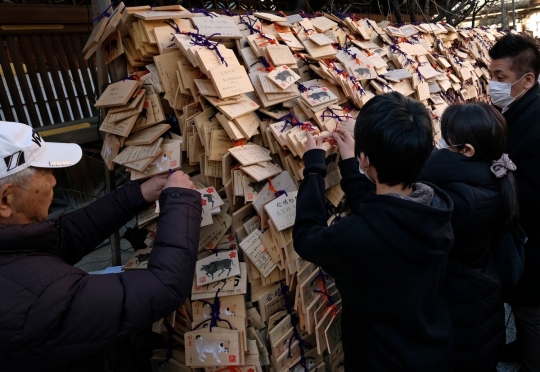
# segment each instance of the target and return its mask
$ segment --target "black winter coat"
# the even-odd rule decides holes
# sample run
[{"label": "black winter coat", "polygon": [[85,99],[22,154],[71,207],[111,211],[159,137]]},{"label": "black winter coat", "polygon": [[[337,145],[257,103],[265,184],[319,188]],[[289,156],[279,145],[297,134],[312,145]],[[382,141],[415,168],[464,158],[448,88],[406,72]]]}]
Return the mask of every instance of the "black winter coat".
[{"label": "black winter coat", "polygon": [[[103,197],[86,207],[56,220],[24,225],[12,225],[0,229],[0,368],[1,372],[64,371],[99,372],[105,370],[105,350],[113,343],[151,325],[155,321],[169,314],[183,303],[190,292],[197,254],[201,214],[200,194],[196,191],[178,188],[169,188],[163,191],[160,198],[161,211],[153,250],[148,261],[148,269],[123,272],[119,274],[90,275],[72,265],[132,218],[136,212],[147,205],[142,196],[138,182],[128,182],[125,186]],[[134,371],[128,360],[107,358],[110,368],[117,372]]]},{"label": "black winter coat", "polygon": [[488,262],[493,259],[490,254],[493,241],[499,232],[502,218],[500,210],[501,197],[497,179],[490,170],[491,163],[467,157],[461,154],[447,150],[439,150],[434,152],[424,167],[418,180],[430,182],[438,186],[450,196],[454,203],[452,222],[455,239],[455,243],[451,251],[445,284],[445,294],[452,317],[456,349],[456,361],[455,370],[461,372],[478,372],[495,370],[497,362],[497,354],[505,343],[504,302],[502,290],[496,273]]},{"label": "black winter coat", "polygon": [[514,173],[518,187],[520,212],[520,223],[529,239],[525,245],[525,264],[524,273],[518,285],[509,292],[506,300],[514,306],[540,306],[540,86],[537,82],[523,97],[511,105],[509,109],[503,114],[508,124],[508,133],[506,150],[511,160],[516,164],[517,169]]},{"label": "black winter coat", "polygon": [[293,231],[294,248],[301,257],[320,266],[336,279],[336,284],[342,296],[343,312],[342,324],[346,371],[385,372],[391,371],[438,372],[453,371],[453,343],[451,318],[443,294],[443,280],[447,265],[448,253],[453,243],[453,236],[450,221],[452,210],[452,200],[434,185],[435,193],[446,207],[438,208],[388,195],[377,195],[372,192],[373,184],[358,171],[358,162],[354,157],[340,162],[341,186],[346,195],[353,214],[328,227],[324,196],[325,154],[323,150],[310,150],[304,155],[305,175],[298,194],[296,219]]}]

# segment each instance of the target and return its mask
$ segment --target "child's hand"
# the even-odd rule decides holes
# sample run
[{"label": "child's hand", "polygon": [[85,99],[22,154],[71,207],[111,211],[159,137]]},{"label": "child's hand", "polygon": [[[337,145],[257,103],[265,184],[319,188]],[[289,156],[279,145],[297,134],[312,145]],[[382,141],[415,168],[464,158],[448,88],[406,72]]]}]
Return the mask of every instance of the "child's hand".
[{"label": "child's hand", "polygon": [[345,130],[339,129],[341,128],[336,128],[332,134],[338,145],[338,146],[342,161],[343,160],[355,157],[354,147],[355,145],[355,141],[349,132]]},{"label": "child's hand", "polygon": [[313,149],[322,149],[322,144],[327,137],[323,135],[318,136],[314,139],[311,133],[308,130],[307,135],[307,141],[305,145],[304,146],[306,152]]}]

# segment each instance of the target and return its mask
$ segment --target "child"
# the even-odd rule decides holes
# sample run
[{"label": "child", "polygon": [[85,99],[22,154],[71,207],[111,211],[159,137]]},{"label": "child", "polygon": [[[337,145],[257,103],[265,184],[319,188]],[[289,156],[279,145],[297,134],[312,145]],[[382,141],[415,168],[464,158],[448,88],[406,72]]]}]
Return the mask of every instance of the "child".
[{"label": "child", "polygon": [[[474,103],[466,105],[452,105],[443,113],[441,123],[442,149],[434,152],[421,173],[418,179],[434,183],[446,192],[454,202],[454,211],[451,220],[455,237],[455,244],[451,251],[445,283],[445,296],[449,305],[454,327],[456,355],[455,371],[464,372],[495,371],[500,352],[505,343],[504,310],[503,294],[497,270],[493,268],[492,248],[500,241],[500,231],[508,231],[516,225],[518,217],[518,209],[516,189],[512,171],[516,169],[511,160],[503,153],[506,141],[506,123],[503,116],[491,106],[485,103]],[[505,249],[517,249],[505,244]]]},{"label": "child", "polygon": [[303,258],[320,266],[336,279],[336,284],[342,296],[343,312],[342,324],[346,371],[391,371],[438,372],[453,371],[453,343],[451,319],[443,295],[443,281],[453,237],[450,221],[453,206],[450,198],[435,185],[414,182],[433,149],[433,130],[429,114],[422,104],[397,93],[389,93],[371,99],[360,112],[354,130],[356,143],[346,131],[337,130],[333,135],[338,145],[342,160],[339,165],[342,177],[341,185],[353,215],[341,219],[338,223],[328,227],[324,195],[325,153],[320,147],[323,139],[309,136],[304,157],[305,170],[297,201],[297,214],[293,232],[295,250]]}]

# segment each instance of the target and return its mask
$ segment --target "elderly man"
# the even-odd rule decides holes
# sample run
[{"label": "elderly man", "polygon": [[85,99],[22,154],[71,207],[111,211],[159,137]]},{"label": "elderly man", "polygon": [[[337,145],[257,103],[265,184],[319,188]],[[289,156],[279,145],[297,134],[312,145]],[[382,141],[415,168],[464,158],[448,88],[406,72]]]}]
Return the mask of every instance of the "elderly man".
[{"label": "elderly man", "polygon": [[[83,153],[77,144],[47,143],[27,125],[0,121],[0,371],[132,371],[136,369],[122,351],[121,340],[172,312],[183,303],[190,292],[196,259],[201,217],[200,195],[187,175],[179,171],[171,175],[155,177],[142,184],[131,182],[82,209],[50,221],[46,221],[55,183],[52,169],[76,164]],[[133,218],[134,214],[159,199],[161,211],[153,250],[149,258],[148,269],[117,274],[91,275],[72,266],[116,230]]]},{"label": "elderly man", "polygon": [[540,190],[540,86],[537,81],[540,73],[540,53],[538,44],[532,38],[522,35],[508,34],[499,40],[489,52],[492,61],[489,67],[491,79],[489,86],[489,94],[493,104],[501,109],[508,125],[508,133],[506,151],[517,167],[515,174],[518,190],[520,214],[520,222],[529,238],[525,248],[525,267],[523,276],[517,286],[510,291],[507,300],[512,306],[518,332],[518,341],[505,348],[504,359],[508,361],[521,357],[522,365],[520,371],[540,372]]}]

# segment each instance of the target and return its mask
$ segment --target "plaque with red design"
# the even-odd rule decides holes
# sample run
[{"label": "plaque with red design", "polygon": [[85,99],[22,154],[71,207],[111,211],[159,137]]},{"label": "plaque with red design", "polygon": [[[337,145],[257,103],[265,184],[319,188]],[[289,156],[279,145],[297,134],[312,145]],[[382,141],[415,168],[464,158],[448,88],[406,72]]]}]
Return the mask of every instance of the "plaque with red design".
[{"label": "plaque with red design", "polygon": [[322,87],[318,88],[310,88],[304,93],[300,96],[304,101],[312,107],[315,107],[327,103],[331,103],[337,101],[338,97],[332,93],[332,91],[326,87]]},{"label": "plaque with red design", "polygon": [[293,71],[287,66],[283,64],[283,66],[278,67],[271,71],[266,77],[279,87],[284,90],[295,83],[298,80],[300,80],[300,76]]},{"label": "plaque with red design", "polygon": [[219,195],[217,191],[214,187],[207,187],[197,190],[201,193],[202,215],[201,227],[209,225],[213,223],[212,214],[212,210],[219,207],[223,205],[224,203],[222,199]]},{"label": "plaque with red design", "polygon": [[200,286],[220,281],[224,281],[228,278],[240,275],[240,268],[237,250],[226,250],[224,251],[218,252],[196,262],[196,271],[195,273],[198,287]]}]

